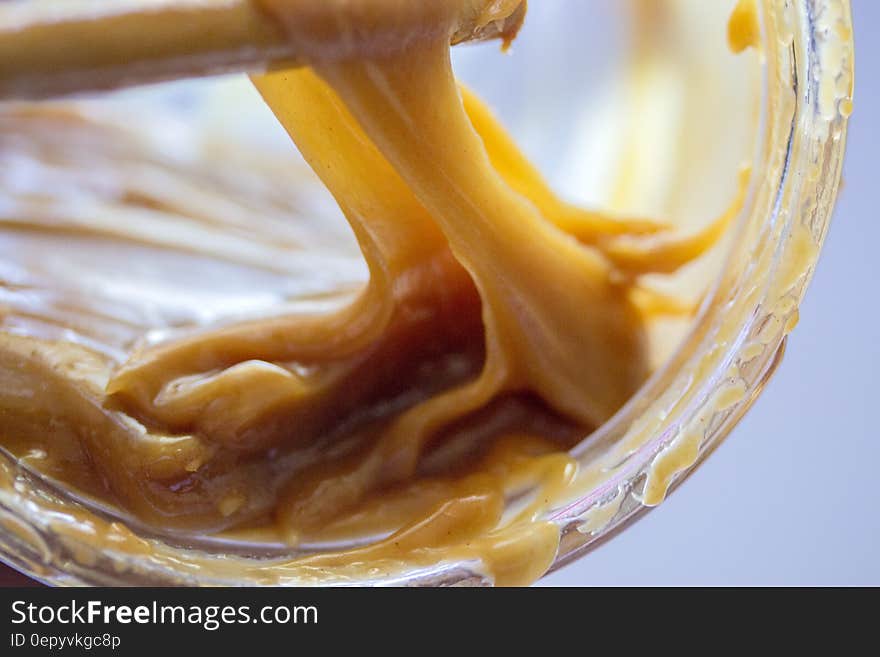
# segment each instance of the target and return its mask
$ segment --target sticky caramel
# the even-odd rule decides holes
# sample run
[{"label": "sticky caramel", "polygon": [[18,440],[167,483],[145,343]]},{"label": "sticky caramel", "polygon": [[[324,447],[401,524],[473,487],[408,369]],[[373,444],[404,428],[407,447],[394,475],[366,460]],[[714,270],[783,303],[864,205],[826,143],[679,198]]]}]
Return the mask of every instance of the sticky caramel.
[{"label": "sticky caramel", "polygon": [[[644,284],[646,274],[671,274],[711,249],[741,209],[747,176],[729,209],[700,233],[682,238],[653,220],[626,219],[573,206],[558,197],[477,95],[456,83],[449,48],[462,23],[504,22],[504,40],[514,39],[518,1],[421,3],[392,0],[359,3],[263,0],[260,5],[301,48],[307,65],[253,77],[253,83],[347,218],[370,276],[362,290],[346,289],[344,269],[331,259],[309,261],[295,236],[273,223],[248,231],[250,207],[195,202],[198,177],[182,165],[169,169],[181,190],[167,198],[142,189],[136,142],[71,112],[23,109],[4,113],[0,122],[27,139],[15,147],[42,162],[40,184],[72,184],[53,171],[52,162],[76,171],[94,200],[61,210],[27,201],[28,217],[5,211],[3,226],[26,281],[5,280],[4,291],[48,280],[49,298],[7,293],[10,303],[0,306],[0,439],[30,467],[119,508],[153,528],[187,534],[215,534],[299,546],[369,543],[296,559],[290,567],[307,570],[389,562],[429,565],[448,560],[482,562],[499,584],[524,584],[541,576],[556,555],[558,531],[538,519],[550,500],[575,477],[577,465],[566,451],[617,411],[650,374],[645,329],[654,316],[690,310]],[[63,234],[71,238],[63,247],[88,255],[119,247],[143,267],[168,267],[161,250],[190,251],[194,269],[203,258],[271,269],[273,256],[302,258],[301,277],[332,281],[322,307],[226,321],[219,326],[175,329],[173,321],[101,306],[91,298],[66,298],[58,272],[39,263]],[[101,165],[85,176],[83,145]],[[218,285],[236,280],[235,267],[222,265]],[[261,208],[299,221],[294,208]],[[295,276],[280,263],[274,280]]]}]

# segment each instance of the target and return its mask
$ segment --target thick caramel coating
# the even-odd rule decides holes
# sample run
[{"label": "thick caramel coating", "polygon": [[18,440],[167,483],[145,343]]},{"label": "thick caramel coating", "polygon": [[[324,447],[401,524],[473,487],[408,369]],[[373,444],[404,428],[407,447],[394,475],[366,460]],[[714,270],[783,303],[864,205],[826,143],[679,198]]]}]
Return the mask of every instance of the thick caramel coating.
[{"label": "thick caramel coating", "polygon": [[[652,313],[682,312],[673,301],[651,293],[639,280],[647,273],[671,273],[708,251],[742,207],[742,192],[725,214],[696,236],[679,239],[657,221],[615,218],[560,201],[478,97],[454,80],[448,48],[472,3],[312,3],[263,1],[292,39],[315,42],[309,66],[254,77],[253,82],[348,220],[369,270],[369,284],[332,310],[255,318],[171,334],[163,340],[133,342],[149,328],[136,324],[108,351],[39,335],[34,322],[0,334],[0,374],[32,394],[0,393],[2,440],[19,454],[48,449],[54,453],[35,466],[94,496],[108,498],[151,526],[193,533],[227,531],[296,545],[392,535],[366,548],[306,559],[303,566],[316,568],[375,559],[434,562],[447,558],[480,558],[502,583],[521,583],[539,576],[555,555],[557,535],[552,526],[534,523],[550,494],[571,480],[577,467],[564,451],[615,413],[649,375],[645,329]],[[38,114],[10,118],[22,126],[43,124],[87,135],[96,128],[71,116]],[[144,197],[133,194],[94,209],[114,209],[134,225]],[[512,518],[501,518],[506,499],[531,488],[540,493]],[[522,7],[519,2],[499,2],[485,21],[505,21]],[[94,240],[115,229],[88,222],[82,232]],[[51,232],[59,226],[33,219],[23,229]],[[165,213],[194,219],[183,200]],[[83,313],[90,332],[98,325],[94,307]],[[12,324],[28,314],[19,307],[5,312]],[[244,212],[230,223],[248,224]]]}]

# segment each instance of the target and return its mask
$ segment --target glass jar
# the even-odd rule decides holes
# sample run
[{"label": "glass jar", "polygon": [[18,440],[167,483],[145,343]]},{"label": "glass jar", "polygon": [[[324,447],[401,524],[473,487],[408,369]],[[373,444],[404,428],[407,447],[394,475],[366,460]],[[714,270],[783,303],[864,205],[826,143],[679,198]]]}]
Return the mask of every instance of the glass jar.
[{"label": "glass jar", "polygon": [[[839,183],[852,96],[853,51],[850,9],[847,0],[764,0],[758,3],[762,47],[737,59],[727,51],[723,29],[735,1],[674,0],[585,3],[569,0],[532,7],[528,25],[510,61],[488,55],[482,46],[455,53],[459,74],[493,102],[524,148],[569,198],[626,213],[660,215],[687,229],[705,222],[727,204],[742,159],[753,163],[748,202],[726,243],[708,259],[667,284],[676,293],[702,296],[696,320],[661,327],[655,335],[657,371],[623,409],[573,451],[581,466],[577,477],[542,520],[556,524],[562,537],[554,568],[578,558],[659,503],[726,437],[757,397],[779,363],[827,230]],[[157,534],[110,510],[88,503],[30,470],[6,452],[0,452],[0,558],[15,567],[48,584],[146,585],[353,583],[330,570],[306,579],[287,567],[290,556],[250,545]],[[155,101],[197,117],[200,125],[229,125],[209,99],[228,92],[225,83],[199,82],[94,101],[133,107]],[[357,584],[492,584],[476,563],[440,563],[433,567],[378,568]],[[256,112],[253,124],[236,116],[235,126],[246,132],[266,117]]]}]

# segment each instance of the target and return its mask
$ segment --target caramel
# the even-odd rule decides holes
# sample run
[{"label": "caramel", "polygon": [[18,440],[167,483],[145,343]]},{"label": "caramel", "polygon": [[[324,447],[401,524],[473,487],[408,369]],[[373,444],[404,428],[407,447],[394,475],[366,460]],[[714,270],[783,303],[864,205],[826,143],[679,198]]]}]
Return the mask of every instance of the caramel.
[{"label": "caramel", "polygon": [[[84,220],[56,220],[28,205],[31,217],[5,213],[2,228],[20,244],[17,261],[39,279],[31,249],[64,232],[82,240],[83,253],[121,243],[149,266],[162,267],[161,249],[191,250],[194,267],[199,257],[265,267],[268,254],[303,261],[307,276],[330,277],[326,306],[178,330],[165,321],[157,338],[150,313],[128,318],[121,308],[99,308],[90,298],[29,305],[25,295],[0,308],[0,415],[0,440],[28,465],[90,496],[117,506],[153,528],[187,534],[218,534],[298,548],[356,542],[369,545],[296,558],[289,567],[306,570],[391,562],[428,566],[444,561],[480,561],[499,584],[525,584],[543,575],[557,553],[558,531],[540,518],[549,501],[576,476],[577,464],[566,451],[620,408],[650,374],[645,331],[653,316],[690,310],[647,287],[644,275],[672,273],[703,255],[716,243],[742,207],[747,175],[729,209],[700,233],[682,238],[658,222],[583,209],[560,200],[477,95],[457,83],[450,62],[450,44],[463,23],[513,25],[501,36],[513,39],[524,3],[372,1],[361,3],[263,0],[262,7],[306,54],[307,65],[253,77],[254,84],[347,219],[369,272],[368,284],[352,293],[332,260],[310,262],[302,245],[282,227],[247,235],[248,207],[225,207],[219,216],[195,207],[189,192],[164,202],[131,189],[96,186]],[[56,130],[68,146],[91,143],[92,156],[110,163],[137,160],[135,144],[77,115],[36,110],[5,113],[1,120],[31,139],[48,173],[53,159],[77,170],[77,156],[40,136]],[[173,240],[160,235],[180,217]],[[511,499],[521,500],[512,513],[504,513]],[[192,174],[178,166],[179,181]],[[280,279],[293,275],[280,264]]]}]

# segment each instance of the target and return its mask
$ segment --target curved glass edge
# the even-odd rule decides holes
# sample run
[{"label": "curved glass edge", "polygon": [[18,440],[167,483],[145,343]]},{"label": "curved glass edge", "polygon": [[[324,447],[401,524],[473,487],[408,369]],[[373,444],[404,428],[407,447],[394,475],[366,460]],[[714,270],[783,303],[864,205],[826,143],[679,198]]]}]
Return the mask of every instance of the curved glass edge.
[{"label": "curved glass edge", "polygon": [[[810,282],[829,226],[840,182],[853,89],[854,63],[851,10],[848,0],[763,0],[761,17],[765,48],[764,140],[756,160],[754,189],[725,272],[691,336],[675,358],[646,387],[639,396],[581,450],[580,456],[585,472],[601,468],[601,485],[591,482],[589,493],[558,508],[551,517],[561,527],[561,546],[551,572],[586,554],[662,501],[719,445],[758,397],[783,357],[787,336],[797,324],[799,305]],[[621,459],[616,463],[604,456],[597,463],[591,456],[610,450]]]}]

